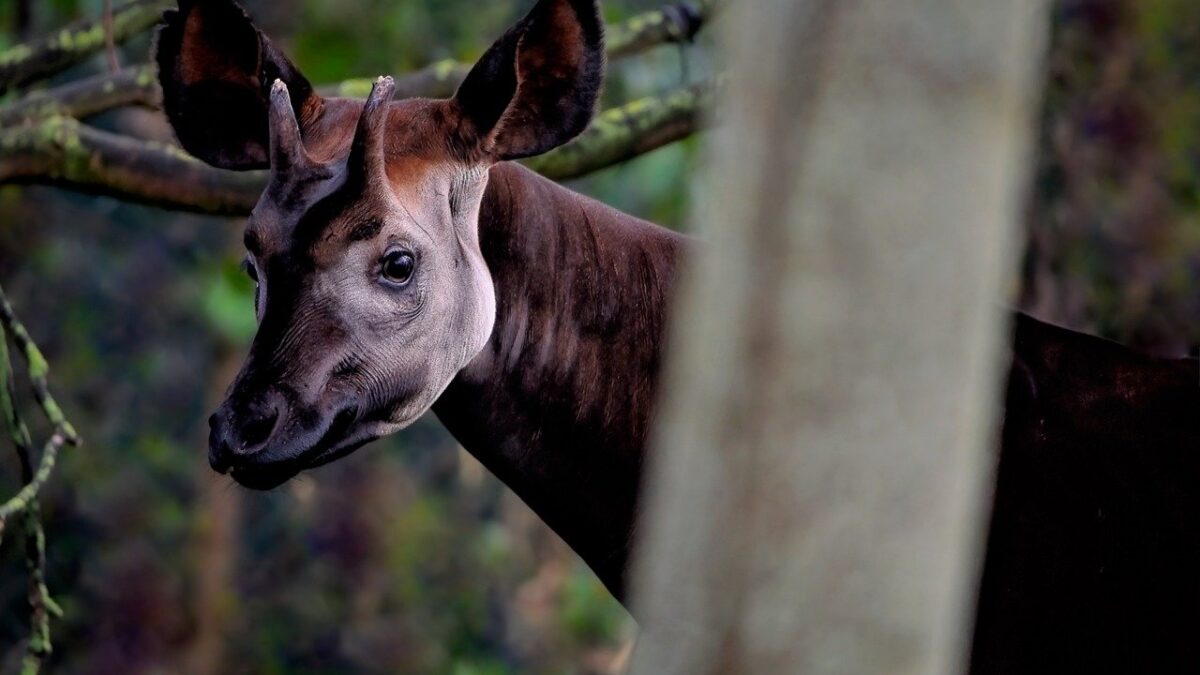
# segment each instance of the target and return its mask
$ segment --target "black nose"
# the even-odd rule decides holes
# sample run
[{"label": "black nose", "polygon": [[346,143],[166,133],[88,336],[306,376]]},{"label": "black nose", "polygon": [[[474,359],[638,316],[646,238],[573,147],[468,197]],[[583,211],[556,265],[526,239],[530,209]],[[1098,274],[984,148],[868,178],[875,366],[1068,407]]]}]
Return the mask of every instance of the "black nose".
[{"label": "black nose", "polygon": [[240,405],[232,405],[228,400],[210,417],[209,458],[210,464],[215,471],[224,473],[242,461],[263,450],[270,439],[279,419],[279,402],[276,396],[269,395],[256,402]]}]

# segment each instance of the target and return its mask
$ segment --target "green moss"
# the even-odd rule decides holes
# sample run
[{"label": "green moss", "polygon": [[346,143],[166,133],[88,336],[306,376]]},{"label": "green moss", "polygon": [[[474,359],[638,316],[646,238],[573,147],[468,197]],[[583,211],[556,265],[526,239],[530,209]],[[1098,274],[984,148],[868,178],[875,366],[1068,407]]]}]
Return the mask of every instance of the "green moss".
[{"label": "green moss", "polygon": [[601,113],[581,135],[568,144],[549,153],[526,161],[527,166],[549,177],[558,179],[569,178],[625,160],[643,151],[639,144],[649,133],[696,114],[706,102],[701,89],[690,88],[678,91],[663,97],[647,97]]},{"label": "green moss", "polygon": [[33,52],[29,45],[20,44],[12,47],[0,53],[0,67],[8,67],[16,63],[24,61],[30,58]]},{"label": "green moss", "polygon": [[63,29],[47,44],[51,48],[66,52],[90,52],[101,48],[105,43],[105,33],[100,23],[80,30]]},{"label": "green moss", "polygon": [[7,339],[3,326],[0,326],[0,413],[6,426],[10,439],[19,448],[28,448],[32,443],[28,429],[24,424],[16,411],[15,403],[12,397],[12,386],[13,370],[7,347]]},{"label": "green moss", "polygon": [[57,177],[75,178],[86,174],[88,165],[87,150],[79,136],[79,123],[72,119],[59,115],[55,115],[45,119],[38,124],[32,135],[40,145],[52,150],[61,160],[56,170],[51,172]]},{"label": "green moss", "polygon": [[373,80],[366,78],[356,78],[343,81],[338,86],[337,95],[341,97],[354,98],[364,98],[369,95],[372,86]]},{"label": "green moss", "polygon": [[140,67],[136,75],[135,82],[139,87],[149,87],[155,85],[157,80],[155,70],[150,67]]},{"label": "green moss", "polygon": [[433,71],[436,78],[440,81],[445,81],[450,79],[461,69],[465,67],[452,59],[447,59],[438,62],[433,65]]}]

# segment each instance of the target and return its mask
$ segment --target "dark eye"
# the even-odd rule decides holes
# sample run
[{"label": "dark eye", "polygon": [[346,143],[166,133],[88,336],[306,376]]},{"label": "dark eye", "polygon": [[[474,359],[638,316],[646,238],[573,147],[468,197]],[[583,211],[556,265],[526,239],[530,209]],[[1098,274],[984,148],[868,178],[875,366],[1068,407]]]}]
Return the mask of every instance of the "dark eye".
[{"label": "dark eye", "polygon": [[403,284],[409,281],[415,269],[415,257],[410,253],[403,250],[397,250],[387,253],[384,257],[382,263],[382,276],[392,283]]}]

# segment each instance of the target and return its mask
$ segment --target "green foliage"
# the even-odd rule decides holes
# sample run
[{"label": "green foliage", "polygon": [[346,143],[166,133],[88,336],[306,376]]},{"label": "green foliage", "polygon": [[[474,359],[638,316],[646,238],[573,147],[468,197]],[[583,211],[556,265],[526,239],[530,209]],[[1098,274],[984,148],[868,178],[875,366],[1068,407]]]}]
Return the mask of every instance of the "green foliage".
[{"label": "green foliage", "polygon": [[607,591],[585,566],[575,566],[568,577],[562,598],[562,617],[573,638],[583,644],[594,642],[611,643],[619,639],[626,617],[623,611],[613,605]]},{"label": "green foliage", "polygon": [[225,259],[216,264],[208,273],[202,285],[204,292],[202,304],[205,315],[213,326],[217,333],[233,344],[247,343],[256,331],[256,318],[253,311],[254,295],[254,285],[243,269],[240,261]]}]

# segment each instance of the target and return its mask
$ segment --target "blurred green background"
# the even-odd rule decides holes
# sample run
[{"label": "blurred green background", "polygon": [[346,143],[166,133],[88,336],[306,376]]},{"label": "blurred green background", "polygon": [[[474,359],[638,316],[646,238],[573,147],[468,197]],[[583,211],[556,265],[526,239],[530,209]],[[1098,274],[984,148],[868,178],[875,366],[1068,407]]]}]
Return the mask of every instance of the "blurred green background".
[{"label": "blurred green background", "polygon": [[[250,283],[240,271],[240,221],[184,215],[46,188],[0,187],[0,279],[53,364],[52,383],[88,444],[68,452],[45,494],[51,588],[67,612],[54,626],[54,673],[618,673],[634,625],[577,558],[522,504],[456,445],[433,418],[268,494],[246,492],[208,470],[205,419],[239,364],[254,325]],[[1056,0],[1033,188],[1026,215],[1028,241],[1011,301],[1040,317],[1169,355],[1193,351],[1200,339],[1200,17],[1190,0]],[[246,0],[252,14],[316,83],[411,70],[442,58],[475,59],[534,0]],[[578,181],[571,186],[634,214],[683,230],[698,142],[694,138]],[[671,89],[710,69],[711,48],[666,46],[614,65],[605,95],[608,105]],[[0,672],[14,672],[28,630],[20,547],[8,540],[0,550]],[[0,0],[0,48],[102,11],[101,0],[33,0],[25,20],[16,0]],[[169,133],[159,114],[126,109],[91,122],[107,128],[165,139]],[[657,6],[661,0],[604,0],[610,22]],[[16,490],[16,462],[0,450],[0,492]],[[150,45],[144,37],[120,50],[125,65],[144,61]],[[100,56],[59,77],[60,81],[105,68]]]},{"label": "blurred green background", "polygon": [[[632,621],[587,569],[531,512],[458,446],[431,415],[414,427],[267,494],[247,492],[206,466],[206,419],[239,365],[254,329],[251,283],[240,269],[242,221],[185,215],[47,188],[0,187],[0,279],[52,364],[53,385],[87,445],[66,455],[43,500],[49,546],[49,584],[67,616],[53,625],[53,673],[478,673],[613,673],[633,637]],[[473,62],[534,0],[305,0],[295,3],[244,1],[259,26],[284,47],[314,83],[408,71],[447,57]],[[696,142],[688,140],[582,180],[572,186],[639,216],[676,228],[683,223]],[[695,78],[705,59],[703,46],[666,46],[614,65],[605,96],[610,105],[672,89]],[[15,672],[29,628],[20,540],[11,536],[0,551],[0,672]],[[101,16],[100,0],[34,0],[23,31],[14,0],[0,0],[0,48],[74,20]],[[160,114],[126,109],[88,122],[141,137],[170,138]],[[660,5],[656,0],[611,0],[603,6],[610,22]],[[0,493],[16,488],[16,462],[8,450],[0,451]],[[147,36],[120,49],[122,64],[145,62],[151,48]],[[107,68],[101,55],[55,79],[62,82]]]}]

